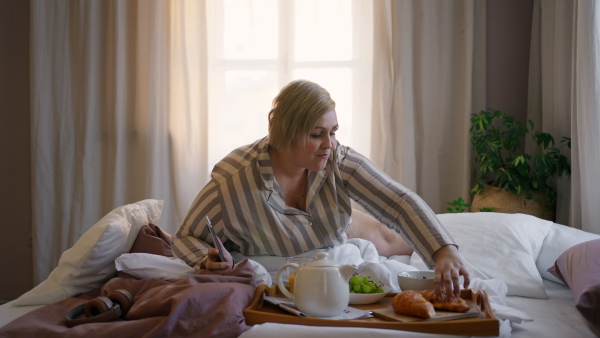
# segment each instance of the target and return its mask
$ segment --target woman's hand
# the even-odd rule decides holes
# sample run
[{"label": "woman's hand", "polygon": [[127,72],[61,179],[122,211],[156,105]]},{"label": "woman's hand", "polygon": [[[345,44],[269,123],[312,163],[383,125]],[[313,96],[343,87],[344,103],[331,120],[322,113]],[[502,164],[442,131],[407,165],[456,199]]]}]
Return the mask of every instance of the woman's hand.
[{"label": "woman's hand", "polygon": [[219,253],[217,248],[212,248],[208,250],[208,254],[207,259],[205,263],[206,270],[225,270],[229,269],[233,267],[233,259],[231,255],[224,247],[219,238],[217,238],[218,244],[222,249],[224,257],[227,262],[220,262],[220,258]]},{"label": "woman's hand", "polygon": [[[462,256],[454,245],[446,245],[439,249],[434,253],[433,258],[436,263],[434,275],[434,288],[438,299],[444,299],[451,294],[455,297],[460,297],[460,292],[459,277],[461,274],[464,278],[463,288],[467,288],[470,283],[470,276],[465,264]],[[449,293],[451,289],[453,293]]]}]

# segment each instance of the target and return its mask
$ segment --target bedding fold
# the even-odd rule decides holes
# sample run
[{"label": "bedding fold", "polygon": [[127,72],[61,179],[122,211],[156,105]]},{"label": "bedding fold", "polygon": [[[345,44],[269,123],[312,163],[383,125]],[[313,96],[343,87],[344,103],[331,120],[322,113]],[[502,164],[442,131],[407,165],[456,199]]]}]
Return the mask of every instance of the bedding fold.
[{"label": "bedding fold", "polygon": [[[253,267],[248,261],[243,261],[226,274],[222,275],[203,270],[190,277],[177,280],[167,281],[156,279],[144,279],[115,277],[98,289],[48,305],[33,311],[17,319],[0,329],[0,337],[22,337],[26,336],[67,337],[97,336],[115,337],[236,337],[248,329],[243,316],[243,309],[249,305],[255,294],[255,275]],[[124,318],[109,322],[84,324],[69,328],[65,324],[65,316],[73,308],[97,296],[105,296],[117,289],[127,289],[133,296],[133,304]]]}]

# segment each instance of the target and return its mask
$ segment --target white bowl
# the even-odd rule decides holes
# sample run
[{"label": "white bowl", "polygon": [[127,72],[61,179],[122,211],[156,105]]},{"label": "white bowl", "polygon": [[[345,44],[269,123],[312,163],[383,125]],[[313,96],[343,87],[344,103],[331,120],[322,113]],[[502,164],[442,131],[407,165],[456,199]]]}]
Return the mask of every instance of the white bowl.
[{"label": "white bowl", "polygon": [[[420,291],[434,288],[434,271],[406,271],[398,273],[398,281],[401,291],[411,290]],[[462,289],[464,281],[464,276],[459,276],[459,284]]]},{"label": "white bowl", "polygon": [[434,271],[406,271],[398,273],[398,281],[401,291],[411,290],[420,291],[434,288],[434,284],[433,280],[434,276]]},{"label": "white bowl", "polygon": [[356,305],[367,304],[371,304],[376,302],[383,298],[388,293],[391,291],[391,288],[387,286],[383,286],[384,292],[382,293],[370,293],[366,294],[360,293],[350,293],[350,297],[349,304]]}]

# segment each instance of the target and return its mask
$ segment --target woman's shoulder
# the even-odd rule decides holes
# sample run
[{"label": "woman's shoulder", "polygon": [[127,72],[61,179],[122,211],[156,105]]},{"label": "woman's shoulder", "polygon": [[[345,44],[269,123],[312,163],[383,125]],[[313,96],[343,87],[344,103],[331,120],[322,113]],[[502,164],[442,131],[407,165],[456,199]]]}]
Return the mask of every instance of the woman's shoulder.
[{"label": "woman's shoulder", "polygon": [[212,173],[212,176],[219,181],[226,179],[239,172],[256,162],[268,149],[268,143],[266,137],[254,142],[237,148],[233,150],[219,162],[215,166]]},{"label": "woman's shoulder", "polygon": [[229,153],[223,160],[225,160],[230,157],[237,158],[241,160],[249,161],[253,161],[262,153],[268,150],[268,142],[266,137],[255,141],[252,143],[236,148]]},{"label": "woman's shoulder", "polygon": [[344,161],[350,160],[361,159],[365,157],[352,148],[338,143],[335,150],[334,155],[335,153],[335,161],[339,164],[340,164]]}]

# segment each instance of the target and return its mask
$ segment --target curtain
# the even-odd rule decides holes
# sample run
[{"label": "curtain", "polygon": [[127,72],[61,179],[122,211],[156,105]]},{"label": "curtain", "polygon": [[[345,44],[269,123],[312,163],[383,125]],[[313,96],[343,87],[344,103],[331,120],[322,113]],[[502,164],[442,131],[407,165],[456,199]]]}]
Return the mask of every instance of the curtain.
[{"label": "curtain", "polygon": [[[532,34],[530,54],[530,64],[527,118],[535,123],[536,129],[540,129],[553,135],[558,143],[563,136],[567,137],[571,135],[570,94],[572,88],[570,79],[572,67],[571,63],[573,27],[573,6],[571,1],[547,2],[542,3],[535,1],[532,23]],[[568,224],[569,202],[570,191],[568,178],[562,177],[555,182],[558,194],[556,221],[561,224]],[[528,147],[532,146],[532,140],[527,139]],[[565,154],[569,153],[568,148]]]},{"label": "curtain", "polygon": [[61,253],[73,245],[77,239],[104,215],[115,207],[149,198],[165,200],[165,204],[159,225],[171,233],[176,230],[185,212],[208,177],[206,158],[202,155],[206,151],[205,127],[206,112],[205,47],[201,44],[205,41],[204,14],[204,1],[120,1],[116,0],[64,1],[33,0],[31,4],[32,106],[33,228],[34,284],[44,280],[57,263]]},{"label": "curtain", "polygon": [[573,75],[573,90],[572,119],[573,123],[572,134],[576,140],[574,150],[574,163],[576,175],[576,183],[571,188],[571,195],[576,196],[575,201],[571,206],[571,224],[578,226],[587,231],[600,234],[600,209],[597,204],[600,199],[600,182],[598,176],[600,165],[600,82],[600,40],[600,4],[593,0],[579,0],[576,9],[576,22]]},{"label": "curtain", "polygon": [[472,155],[468,133],[471,114],[485,108],[485,2],[469,0],[461,1],[437,1],[433,0],[417,1],[404,0],[400,1],[374,1],[374,25],[373,131],[371,154],[372,160],[393,178],[419,194],[437,212],[446,212],[447,203],[461,197],[468,201],[472,184],[471,169]]},{"label": "curtain", "polygon": [[600,233],[600,210],[597,202],[600,198],[600,181],[596,178],[600,164],[600,86],[597,81],[600,76],[600,43],[597,38],[600,34],[600,8],[597,2],[590,0],[567,1],[563,0],[534,1],[528,111],[528,118],[543,130],[557,137],[570,136],[572,140],[571,157],[572,174],[570,179],[564,178],[558,180],[557,185],[558,194],[556,223],[565,224],[594,233]]}]

